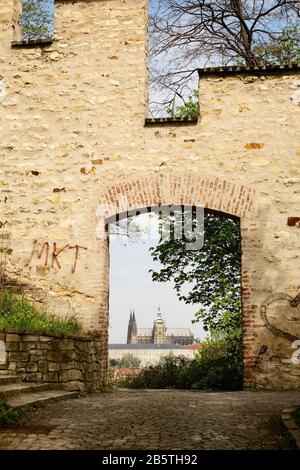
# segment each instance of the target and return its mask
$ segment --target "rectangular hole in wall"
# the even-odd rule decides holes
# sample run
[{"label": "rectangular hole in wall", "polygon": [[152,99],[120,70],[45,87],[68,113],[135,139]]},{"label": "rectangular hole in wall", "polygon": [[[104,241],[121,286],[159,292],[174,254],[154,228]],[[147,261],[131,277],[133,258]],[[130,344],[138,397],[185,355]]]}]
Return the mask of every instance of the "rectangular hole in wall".
[{"label": "rectangular hole in wall", "polygon": [[20,36],[19,40],[24,43],[38,42],[52,38],[54,31],[54,0],[21,0],[22,8],[19,27],[20,27]]},{"label": "rectangular hole in wall", "polygon": [[201,61],[197,60],[192,61],[188,58],[184,59],[185,53],[184,47],[170,45],[170,47],[165,47],[166,36],[163,30],[166,26],[168,18],[168,8],[167,1],[148,0],[148,46],[149,94],[148,117],[145,123],[159,122],[163,123],[172,120],[185,121],[197,121],[199,112],[198,105],[198,91],[199,81],[197,69]]}]

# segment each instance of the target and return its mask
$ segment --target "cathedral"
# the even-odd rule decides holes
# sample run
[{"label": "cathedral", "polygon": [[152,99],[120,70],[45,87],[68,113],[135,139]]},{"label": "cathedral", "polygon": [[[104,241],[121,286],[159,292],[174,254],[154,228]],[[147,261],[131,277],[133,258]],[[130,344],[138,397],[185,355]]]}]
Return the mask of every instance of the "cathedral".
[{"label": "cathedral", "polygon": [[195,342],[194,336],[189,328],[167,328],[163,319],[160,309],[158,309],[157,315],[152,328],[137,328],[137,324],[134,311],[131,312],[128,327],[127,344],[176,344],[185,346]]}]

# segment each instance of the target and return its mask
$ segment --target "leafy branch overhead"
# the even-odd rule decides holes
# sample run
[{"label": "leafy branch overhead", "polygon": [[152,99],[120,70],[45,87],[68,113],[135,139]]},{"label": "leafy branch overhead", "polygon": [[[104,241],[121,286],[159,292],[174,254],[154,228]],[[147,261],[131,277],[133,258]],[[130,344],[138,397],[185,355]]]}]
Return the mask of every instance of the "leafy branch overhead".
[{"label": "leafy branch overhead", "polygon": [[182,118],[195,118],[197,117],[199,113],[198,96],[198,92],[195,90],[188,98],[187,100],[184,100],[184,104],[175,107],[175,101],[173,101],[173,108],[169,108],[168,107],[167,112],[171,117]]},{"label": "leafy branch overhead", "polygon": [[20,24],[21,28],[22,40],[29,41],[43,39],[51,37],[53,30],[53,15],[50,11],[50,4],[49,0],[23,0],[22,5],[22,14]]},{"label": "leafy branch overhead", "polygon": [[186,303],[201,307],[195,315],[196,321],[201,319],[206,330],[239,335],[241,331],[241,297],[240,293],[241,283],[240,277],[241,263],[240,230],[238,220],[217,215],[209,212],[205,212],[204,221],[204,243],[202,249],[196,251],[186,250],[186,244],[189,240],[190,234],[186,234],[182,239],[178,240],[172,238],[166,239],[162,238],[156,247],[151,248],[151,253],[154,261],[158,261],[161,265],[161,269],[152,272],[152,280],[158,282],[173,282],[175,290],[179,299]]}]

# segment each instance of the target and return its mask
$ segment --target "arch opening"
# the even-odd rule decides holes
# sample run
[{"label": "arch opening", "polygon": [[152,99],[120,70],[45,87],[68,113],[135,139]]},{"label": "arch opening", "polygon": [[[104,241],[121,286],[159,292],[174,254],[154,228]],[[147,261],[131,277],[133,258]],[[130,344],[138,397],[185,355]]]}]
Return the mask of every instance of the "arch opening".
[{"label": "arch opening", "polygon": [[[109,355],[111,370],[116,369],[116,374],[143,375],[145,368],[173,361],[179,369],[198,360],[200,365],[202,355],[210,354],[215,347],[225,363],[229,356],[226,351],[234,344],[235,350],[235,359],[239,358],[240,363],[236,366],[236,377],[222,377],[221,389],[237,389],[242,387],[243,376],[241,275],[241,251],[240,218],[236,215],[189,205],[159,205],[127,210],[107,217],[105,221],[109,236],[110,266],[110,291],[109,308],[110,312],[109,345]],[[188,234],[193,232],[195,220],[202,214],[201,222],[197,228],[204,237],[202,245],[193,250],[188,249]],[[157,240],[147,239],[149,232],[153,237],[153,227],[141,241],[135,225],[142,219],[141,227],[144,231],[146,222],[155,217]],[[191,225],[185,230],[174,230],[174,226],[185,221],[183,216],[186,211],[190,214],[189,221]],[[205,378],[201,381],[191,384],[187,378],[185,388],[205,388]],[[162,238],[162,227],[166,222],[169,218],[168,230],[172,228],[167,239]],[[196,330],[201,323],[201,338],[194,334],[187,335],[187,329]],[[182,328],[170,328],[170,323],[175,320],[184,324]],[[149,272],[150,259],[160,265]],[[177,311],[169,306],[177,302],[182,305]],[[127,237],[127,243],[122,243],[117,239],[121,236]],[[235,236],[234,242],[230,243],[230,233]],[[146,282],[144,269],[151,278]],[[228,333],[231,328],[231,343],[228,342]],[[212,273],[208,274],[204,268],[210,267]],[[217,361],[216,357],[210,358],[211,364]],[[216,384],[219,378],[216,372],[214,379]],[[138,240],[129,240],[138,234]],[[180,366],[180,356],[185,357]],[[146,251],[150,252],[146,263]],[[160,289],[168,283],[168,289]],[[184,238],[173,237],[176,233]],[[174,217],[175,213],[180,214],[179,218]],[[174,382],[165,386],[174,386]],[[204,354],[200,352],[203,345]]]}]

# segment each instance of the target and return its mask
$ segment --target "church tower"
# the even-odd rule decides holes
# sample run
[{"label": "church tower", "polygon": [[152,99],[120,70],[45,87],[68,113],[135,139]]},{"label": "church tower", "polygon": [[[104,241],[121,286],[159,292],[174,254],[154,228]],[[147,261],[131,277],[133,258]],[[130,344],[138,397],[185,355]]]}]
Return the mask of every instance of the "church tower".
[{"label": "church tower", "polygon": [[127,344],[134,344],[135,342],[136,337],[137,333],[137,325],[135,315],[135,313],[133,309],[130,313],[130,317],[128,325],[127,340]]},{"label": "church tower", "polygon": [[131,340],[131,336],[132,322],[132,313],[130,310],[130,317],[128,325],[127,340],[127,344],[130,344]]},{"label": "church tower", "polygon": [[132,324],[132,336],[137,336],[137,325],[135,316],[135,312],[133,309]]},{"label": "church tower", "polygon": [[158,310],[156,318],[154,322],[153,331],[153,343],[156,344],[165,344],[166,340],[166,326],[161,314],[160,308],[158,308]]}]

